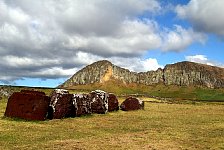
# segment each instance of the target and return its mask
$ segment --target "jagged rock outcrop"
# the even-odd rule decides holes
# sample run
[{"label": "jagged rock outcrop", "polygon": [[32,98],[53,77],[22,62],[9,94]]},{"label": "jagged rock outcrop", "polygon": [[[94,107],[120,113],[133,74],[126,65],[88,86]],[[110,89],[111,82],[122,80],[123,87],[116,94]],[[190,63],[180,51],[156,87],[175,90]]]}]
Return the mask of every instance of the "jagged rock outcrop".
[{"label": "jagged rock outcrop", "polygon": [[199,64],[191,62],[181,62],[179,63],[174,64],[170,65],[167,65],[164,69],[164,81],[166,85],[173,85],[186,86],[193,85],[206,87],[211,88],[223,88],[224,86],[224,68],[221,68],[207,65]]},{"label": "jagged rock outcrop", "polygon": [[75,74],[69,79],[59,87],[63,88],[67,88],[78,85],[83,85],[97,83],[104,83],[110,80],[117,80],[124,84],[128,84],[132,83],[148,85],[162,84],[167,85],[190,86],[196,86],[212,88],[224,88],[224,68],[195,63],[186,61],[173,64],[169,65],[166,65],[164,69],[159,68],[159,69],[155,71],[141,72],[140,73],[132,72],[127,69],[122,68],[112,64],[111,62],[104,60],[103,61],[99,61],[87,66]]}]

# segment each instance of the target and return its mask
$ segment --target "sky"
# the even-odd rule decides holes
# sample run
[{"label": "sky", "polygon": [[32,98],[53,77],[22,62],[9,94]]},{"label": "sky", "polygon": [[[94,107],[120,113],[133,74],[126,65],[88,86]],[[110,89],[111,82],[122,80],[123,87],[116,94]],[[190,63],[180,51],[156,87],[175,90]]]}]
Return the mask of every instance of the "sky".
[{"label": "sky", "polygon": [[162,68],[166,65],[182,61],[189,61],[211,65],[220,67],[224,67],[224,0],[153,0],[37,0],[0,0],[0,84],[5,85],[31,86],[46,87],[55,87],[65,81],[83,67],[99,60],[110,60],[113,64],[138,72],[154,70]]}]

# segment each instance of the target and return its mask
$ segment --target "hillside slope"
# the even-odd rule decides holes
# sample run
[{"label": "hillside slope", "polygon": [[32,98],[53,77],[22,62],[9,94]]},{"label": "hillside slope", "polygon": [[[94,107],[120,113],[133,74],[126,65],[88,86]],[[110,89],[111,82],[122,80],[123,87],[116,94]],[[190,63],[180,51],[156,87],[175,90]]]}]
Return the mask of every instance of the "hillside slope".
[{"label": "hillside slope", "polygon": [[217,88],[224,88],[224,68],[195,63],[186,61],[168,65],[166,65],[164,69],[159,68],[159,69],[155,71],[141,72],[140,73],[132,72],[128,70],[112,64],[111,62],[104,60],[93,63],[85,67],[76,73],[69,79],[58,87],[65,88],[71,88],[75,86],[81,85],[98,84],[105,84],[109,81],[113,81],[115,80],[117,84],[122,84],[126,85],[133,84],[138,84],[150,86],[155,85],[163,85],[167,86],[171,85],[180,86],[192,86],[196,87]]}]

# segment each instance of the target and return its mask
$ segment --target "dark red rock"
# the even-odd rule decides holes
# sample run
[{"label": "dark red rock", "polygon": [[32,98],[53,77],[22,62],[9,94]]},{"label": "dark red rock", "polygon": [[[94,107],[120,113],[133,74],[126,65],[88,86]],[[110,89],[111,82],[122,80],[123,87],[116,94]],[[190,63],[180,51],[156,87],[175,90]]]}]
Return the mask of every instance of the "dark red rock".
[{"label": "dark red rock", "polygon": [[47,117],[48,108],[50,100],[50,98],[41,92],[34,91],[30,91],[28,92],[16,92],[14,93],[9,97],[5,113],[5,116],[10,117],[15,117],[24,119],[29,120],[45,120]]},{"label": "dark red rock", "polygon": [[75,116],[87,115],[92,113],[91,106],[91,102],[90,95],[86,94],[74,94],[73,97],[73,104],[75,108]]},{"label": "dark red rock", "polygon": [[123,102],[122,103],[120,106],[121,110],[126,111],[135,110],[144,109],[144,105],[143,101],[139,100],[138,98],[130,97],[128,98]]},{"label": "dark red rock", "polygon": [[41,91],[27,90],[21,90],[22,93],[30,93],[34,95],[36,94],[41,95],[45,95],[45,93]]},{"label": "dark red rock", "polygon": [[117,98],[116,95],[112,94],[114,93],[109,93],[108,102],[108,110],[109,112],[114,111],[120,110],[119,109],[119,103]]},{"label": "dark red rock", "polygon": [[59,119],[69,117],[73,117],[75,116],[74,112],[75,108],[72,102],[73,95],[71,94],[66,90],[61,89],[57,89],[53,91],[50,96],[51,99],[48,112],[48,118],[51,119]]},{"label": "dark red rock", "polygon": [[100,90],[94,90],[96,91],[92,91],[90,94],[91,104],[92,113],[104,114],[108,112],[108,93],[105,92]]}]

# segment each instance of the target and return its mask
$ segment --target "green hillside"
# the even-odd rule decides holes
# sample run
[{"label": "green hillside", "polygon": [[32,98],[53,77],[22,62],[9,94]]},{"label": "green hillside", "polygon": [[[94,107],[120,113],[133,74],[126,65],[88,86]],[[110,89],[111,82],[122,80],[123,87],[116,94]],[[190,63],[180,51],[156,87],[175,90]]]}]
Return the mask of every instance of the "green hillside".
[{"label": "green hillside", "polygon": [[86,92],[97,89],[101,89],[106,91],[108,92],[112,92],[118,95],[124,95],[134,94],[149,97],[153,96],[165,98],[171,98],[179,100],[206,100],[210,101],[211,100],[224,101],[224,89],[216,89],[204,88],[196,87],[190,86],[192,87],[182,86],[167,86],[160,84],[161,85],[149,86],[137,84],[122,84],[118,82],[113,80],[114,81],[109,81],[102,84],[97,83],[88,85],[79,85],[71,87],[70,90],[76,90]]}]

